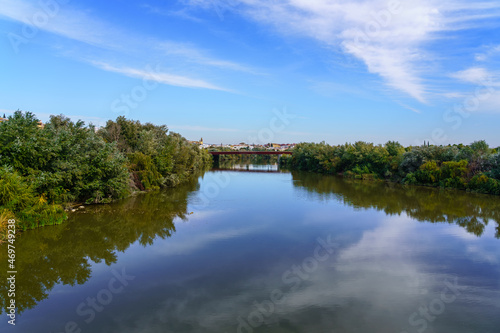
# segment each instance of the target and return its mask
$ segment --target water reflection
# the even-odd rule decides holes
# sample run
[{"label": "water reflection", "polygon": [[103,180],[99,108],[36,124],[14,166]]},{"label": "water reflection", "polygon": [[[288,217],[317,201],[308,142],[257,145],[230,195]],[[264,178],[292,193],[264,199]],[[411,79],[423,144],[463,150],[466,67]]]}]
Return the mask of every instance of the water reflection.
[{"label": "water reflection", "polygon": [[[124,252],[136,241],[144,246],[151,245],[156,238],[170,237],[175,231],[173,220],[178,217],[182,219],[186,218],[189,194],[198,188],[198,181],[194,179],[180,187],[159,192],[141,194],[129,199],[109,205],[90,206],[72,215],[67,223],[52,227],[47,227],[22,233],[16,241],[16,263],[17,267],[16,294],[16,303],[19,313],[34,307],[41,301],[47,297],[50,290],[58,283],[73,285],[85,283],[91,276],[91,261],[96,263],[105,262],[108,266],[116,262],[118,251]],[[0,247],[0,261],[2,265],[0,279],[6,282],[7,262],[5,244]],[[6,308],[8,284],[2,283],[0,287],[0,302],[2,309]]]},{"label": "water reflection", "polygon": [[374,208],[390,215],[405,213],[416,220],[435,223],[440,222],[454,223],[464,228],[469,232],[480,237],[491,219],[497,222],[496,238],[500,238],[500,200],[495,196],[470,193],[456,190],[442,190],[417,186],[403,186],[392,183],[366,181],[348,180],[333,176],[325,176],[311,173],[293,172],[294,185],[297,189],[302,190],[320,200],[329,200],[333,199],[356,208]]},{"label": "water reflection", "polygon": [[[75,285],[84,283],[99,273],[92,262],[108,265],[124,260],[118,252],[126,252],[128,262],[127,271],[137,276],[136,282],[87,329],[93,332],[236,332],[239,318],[247,319],[255,309],[254,301],[263,302],[278,288],[287,293],[287,297],[255,332],[400,332],[408,327],[408,317],[423,305],[428,305],[441,291],[446,281],[458,275],[460,286],[469,286],[467,292],[440,317],[428,331],[490,331],[499,322],[491,305],[497,297],[498,242],[494,239],[471,237],[475,243],[474,259],[467,258],[469,248],[452,237],[436,232],[437,225],[418,223],[411,220],[454,223],[476,235],[482,235],[490,218],[498,222],[500,206],[496,197],[415,187],[404,188],[394,184],[349,181],[337,178],[305,173],[258,174],[250,172],[232,173],[231,180],[210,203],[209,207],[189,216],[189,223],[174,226],[174,218],[186,219],[200,193],[197,180],[175,189],[138,196],[112,205],[91,207],[77,213],[64,225],[27,232],[17,240],[18,294],[16,298],[20,312],[36,307],[24,314],[25,325],[35,327],[29,320],[50,307],[42,303],[57,284]],[[289,292],[295,283],[283,279],[284,273],[315,255],[317,237],[332,235],[339,246],[327,261],[319,263],[295,291]],[[74,309],[84,297],[95,295],[101,286],[85,291],[82,297],[73,290],[59,303],[56,297],[54,309],[58,314],[68,309],[55,327],[63,327],[66,321],[75,319]],[[484,320],[468,320],[469,328],[459,322],[463,315],[480,314]],[[494,258],[490,261],[478,259],[476,253],[480,250]],[[1,302],[5,309],[6,289],[1,285]],[[5,250],[1,247],[0,260],[6,264]],[[208,177],[200,182],[203,189],[210,181]],[[176,236],[161,242],[157,238],[167,238],[175,232]],[[386,213],[365,211],[369,207]],[[442,224],[443,229],[461,229]],[[46,324],[44,331],[56,331]],[[141,244],[144,248],[130,247],[135,243]],[[301,200],[304,194],[312,200]]]},{"label": "water reflection", "polygon": [[281,172],[287,173],[290,171],[280,169],[277,163],[271,164],[261,163],[263,164],[249,163],[244,163],[224,162],[220,162],[212,168],[212,171],[233,171],[238,172],[236,171],[245,172],[274,172],[276,173]]}]

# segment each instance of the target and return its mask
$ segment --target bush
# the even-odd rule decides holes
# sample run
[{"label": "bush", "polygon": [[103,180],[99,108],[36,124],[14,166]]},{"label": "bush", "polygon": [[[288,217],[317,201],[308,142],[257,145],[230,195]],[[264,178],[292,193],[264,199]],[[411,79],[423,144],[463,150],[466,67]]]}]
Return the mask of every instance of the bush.
[{"label": "bush", "polygon": [[11,218],[16,218],[16,230],[25,230],[40,226],[59,224],[65,220],[66,216],[63,209],[60,205],[48,203],[44,195],[39,195],[34,191],[33,186],[10,167],[0,167],[0,214],[2,217],[0,234],[4,237],[6,230],[6,226],[5,221]]},{"label": "bush", "polygon": [[483,193],[500,194],[500,181],[489,177],[482,173],[474,176],[468,184],[468,188],[476,192]]},{"label": "bush", "polygon": [[115,143],[122,153],[126,154],[128,167],[136,184],[137,188],[149,190],[175,186],[185,181],[195,172],[212,165],[212,156],[205,150],[199,149],[196,145],[190,144],[187,140],[177,133],[168,133],[167,127],[154,125],[150,123],[142,124],[137,121],[128,120],[123,117],[119,117],[114,121],[108,121],[105,127],[97,132],[106,142]]},{"label": "bush", "polygon": [[194,172],[211,164],[212,158],[208,152],[188,143],[186,139],[175,133],[167,133],[167,126],[158,126],[148,123],[143,125],[139,122],[118,117],[116,122],[109,121],[105,128],[98,131],[91,125],[86,127],[83,121],[73,122],[65,116],[51,116],[50,120],[43,128],[39,128],[39,122],[32,113],[17,111],[8,120],[0,123],[0,168],[2,168],[0,202],[2,218],[13,215],[18,221],[20,229],[32,228],[40,225],[60,223],[65,217],[61,205],[77,202],[94,203],[107,203],[126,196],[133,190],[155,189],[165,186],[175,186],[184,181]]},{"label": "bush", "polygon": [[[290,168],[301,170],[332,174],[341,174],[345,177],[363,179],[372,179],[383,178],[408,184],[418,184],[465,189],[469,188],[485,193],[498,194],[496,185],[500,179],[500,154],[495,150],[491,150],[485,141],[477,141],[468,146],[461,145],[445,146],[434,146],[426,145],[419,147],[411,147],[405,148],[397,142],[389,141],[383,146],[359,141],[353,144],[348,143],[338,146],[330,146],[323,142],[318,144],[310,143],[300,143],[294,148],[292,157],[285,162]],[[487,179],[474,176],[483,174]]]},{"label": "bush", "polygon": [[419,183],[428,184],[434,184],[438,182],[441,178],[441,171],[437,164],[437,162],[432,160],[432,161],[425,162],[425,163],[421,165],[419,169],[415,174],[416,178]]}]

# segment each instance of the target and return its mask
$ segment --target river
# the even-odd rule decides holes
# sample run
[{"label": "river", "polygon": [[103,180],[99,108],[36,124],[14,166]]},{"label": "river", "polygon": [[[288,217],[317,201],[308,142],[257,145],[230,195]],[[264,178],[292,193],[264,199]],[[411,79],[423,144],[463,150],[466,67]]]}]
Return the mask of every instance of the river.
[{"label": "river", "polygon": [[[415,332],[494,333],[500,328],[500,201],[498,197],[457,191],[348,180],[332,176],[281,171],[275,166],[238,166],[230,170],[213,170],[178,188],[138,195],[109,205],[89,206],[72,214],[65,224],[23,232],[16,238],[16,326],[11,326],[5,313],[8,284],[2,282],[0,293],[3,311],[0,327],[1,332],[93,333],[214,332],[290,332],[319,333],[334,332],[411,333]],[[7,251],[4,243],[0,248],[0,278],[6,282]]]}]

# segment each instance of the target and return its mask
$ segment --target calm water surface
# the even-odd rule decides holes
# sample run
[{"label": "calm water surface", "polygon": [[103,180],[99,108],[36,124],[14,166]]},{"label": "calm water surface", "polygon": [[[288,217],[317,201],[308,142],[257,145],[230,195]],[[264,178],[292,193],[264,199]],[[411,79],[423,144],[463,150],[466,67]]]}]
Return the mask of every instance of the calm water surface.
[{"label": "calm water surface", "polygon": [[[294,332],[315,333],[336,332],[411,333],[415,332],[496,333],[500,331],[500,203],[498,197],[416,187],[406,188],[392,184],[348,181],[334,177],[300,173],[278,172],[274,166],[240,166],[238,170],[215,170],[180,188],[137,196],[111,205],[90,207],[73,214],[66,224],[22,233],[16,241],[18,274],[16,299],[18,310],[15,327],[8,325],[5,309],[7,299],[6,283],[1,284],[0,295],[4,310],[0,324],[0,332],[131,332]],[[1,278],[6,281],[7,262],[5,246],[0,246]]]}]

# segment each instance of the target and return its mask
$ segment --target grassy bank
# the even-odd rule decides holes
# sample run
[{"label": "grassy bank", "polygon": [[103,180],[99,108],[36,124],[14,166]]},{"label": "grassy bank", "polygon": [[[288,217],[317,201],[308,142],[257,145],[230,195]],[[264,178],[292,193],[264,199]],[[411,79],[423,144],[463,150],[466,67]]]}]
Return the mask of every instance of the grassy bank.
[{"label": "grassy bank", "polygon": [[108,203],[114,200],[126,197],[135,191],[152,190],[164,187],[173,187],[185,181],[194,173],[211,165],[212,160],[209,153],[190,143],[177,133],[168,132],[167,127],[134,121],[119,117],[114,121],[108,121],[105,127],[98,129],[91,125],[87,126],[82,121],[74,122],[63,116],[51,116],[50,121],[42,127],[32,113],[18,111],[6,121],[0,123],[0,227],[1,237],[5,236],[5,226],[8,219],[16,219],[16,230],[24,230],[63,222],[66,218],[65,208],[76,202],[81,203]]},{"label": "grassy bank", "polygon": [[437,187],[454,188],[496,195],[500,195],[500,154],[499,149],[491,149],[485,141],[477,141],[469,145],[459,145],[439,146],[429,145],[404,147],[397,142],[390,141],[383,145],[376,145],[364,142],[349,143],[337,146],[332,146],[325,143],[301,143],[294,148],[292,156],[283,155],[280,161],[281,166],[296,170],[308,171],[326,174],[339,174],[345,177],[364,179],[378,179],[399,182],[405,184],[425,185]]}]

